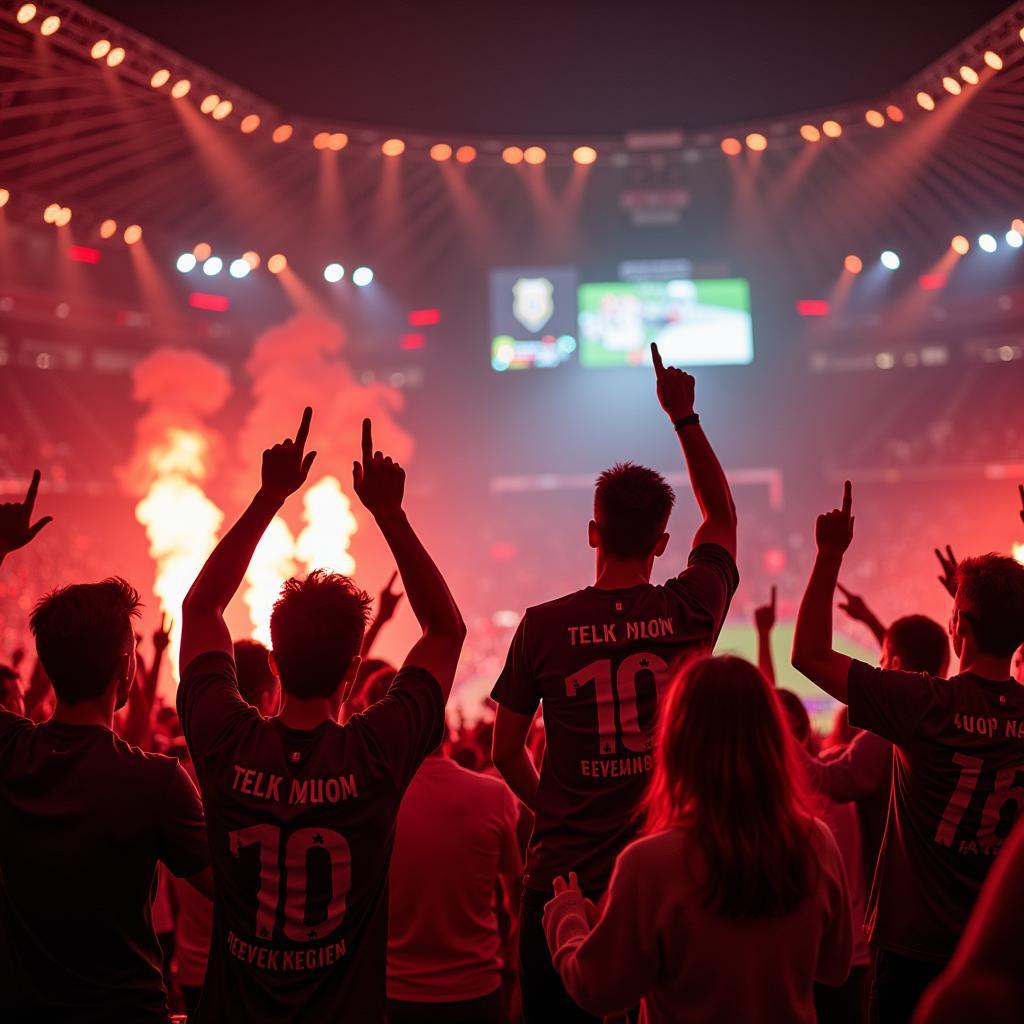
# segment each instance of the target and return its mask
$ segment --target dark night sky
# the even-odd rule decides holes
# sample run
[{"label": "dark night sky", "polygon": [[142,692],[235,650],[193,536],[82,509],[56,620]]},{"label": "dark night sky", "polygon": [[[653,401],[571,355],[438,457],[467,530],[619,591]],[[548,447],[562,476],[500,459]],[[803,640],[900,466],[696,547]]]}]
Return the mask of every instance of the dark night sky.
[{"label": "dark night sky", "polygon": [[712,0],[700,3],[660,0],[538,0],[461,2],[421,0],[219,0],[95,0],[91,5],[294,113],[414,128],[537,134],[618,133],[632,128],[691,127],[792,113],[876,95],[894,87],[996,15],[1007,5],[999,0],[924,3],[919,0],[764,0],[743,4]]}]

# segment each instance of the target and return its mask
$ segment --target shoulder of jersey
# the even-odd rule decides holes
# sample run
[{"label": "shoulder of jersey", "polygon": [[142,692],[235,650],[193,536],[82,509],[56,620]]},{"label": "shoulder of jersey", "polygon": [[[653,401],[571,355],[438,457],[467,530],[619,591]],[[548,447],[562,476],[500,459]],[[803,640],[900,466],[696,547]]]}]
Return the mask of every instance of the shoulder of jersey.
[{"label": "shoulder of jersey", "polygon": [[526,613],[532,617],[557,612],[566,606],[570,605],[586,593],[585,588],[552,600],[536,605],[527,608]]}]

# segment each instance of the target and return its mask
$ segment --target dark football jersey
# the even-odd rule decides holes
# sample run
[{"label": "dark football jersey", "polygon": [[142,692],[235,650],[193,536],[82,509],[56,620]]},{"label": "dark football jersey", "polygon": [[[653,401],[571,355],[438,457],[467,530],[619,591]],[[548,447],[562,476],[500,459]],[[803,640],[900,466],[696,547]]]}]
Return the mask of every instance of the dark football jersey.
[{"label": "dark football jersey", "polygon": [[878,669],[854,660],[848,675],[849,723],[870,730],[895,744],[889,813],[869,902],[868,926],[874,945],[916,959],[943,962],[952,955],[985,877],[1024,803],[1024,687],[1012,680],[993,681],[968,673],[944,679],[922,674]]},{"label": "dark football jersey", "polygon": [[656,712],[676,663],[689,654],[711,652],[739,580],[735,562],[723,547],[707,543],[692,551],[686,571],[663,586],[644,584],[621,590],[587,589],[527,610],[511,643],[505,666],[491,694],[499,704],[521,714],[532,714],[542,701],[547,745],[540,773],[536,820],[528,851],[526,885],[547,891],[554,877],[575,870],[585,891],[601,891],[606,885],[617,855],[637,833],[636,813],[651,772]]},{"label": "dark football jersey", "polygon": [[186,668],[178,694],[179,712],[203,795],[215,882],[214,921],[207,975],[199,1013],[199,1021],[286,1020],[384,1022],[388,875],[396,818],[403,792],[425,755],[441,741],[444,721],[443,693],[433,676],[418,667],[401,670],[384,698],[343,725],[328,720],[312,730],[296,730],[262,717],[239,696],[233,659],[220,651],[197,656]]},{"label": "dark football jersey", "polygon": [[161,953],[151,917],[159,860],[180,878],[196,875],[210,863],[199,795],[179,761],[132,747],[102,725],[75,725],[53,720],[40,725],[0,710],[0,1020],[7,1022],[91,1022],[130,1021],[145,1024],[167,1024],[168,1011],[161,967]]}]

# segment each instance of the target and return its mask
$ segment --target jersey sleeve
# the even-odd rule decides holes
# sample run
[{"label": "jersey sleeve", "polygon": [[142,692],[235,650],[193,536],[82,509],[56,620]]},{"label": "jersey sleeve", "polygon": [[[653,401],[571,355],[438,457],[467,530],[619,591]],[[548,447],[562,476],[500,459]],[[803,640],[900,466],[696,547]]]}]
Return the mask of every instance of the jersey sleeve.
[{"label": "jersey sleeve", "polygon": [[725,619],[733,595],[738,587],[739,575],[734,558],[720,545],[709,543],[699,545],[691,551],[686,569],[678,576],[668,582],[666,586],[687,608],[692,615],[705,618],[713,643],[717,638]]},{"label": "jersey sleeve", "polygon": [[900,746],[906,746],[918,737],[940,703],[941,694],[937,690],[938,681],[926,674],[876,668],[853,659],[848,673],[848,703],[850,724],[870,731]]},{"label": "jersey sleeve", "polygon": [[520,714],[532,715],[540,704],[541,692],[533,672],[527,637],[529,613],[522,619],[511,642],[504,667],[490,695],[498,704]]},{"label": "jersey sleeve", "polygon": [[376,756],[386,764],[398,790],[404,791],[425,757],[443,741],[445,721],[445,703],[440,685],[431,673],[419,667],[404,667],[396,676],[385,696],[371,706],[358,717]]},{"label": "jersey sleeve", "polygon": [[210,651],[196,657],[186,667],[177,690],[177,708],[183,731],[194,763],[198,766],[205,755],[218,740],[235,726],[254,717],[259,717],[259,713],[241,697],[238,689],[236,669],[233,657],[222,651]]},{"label": "jersey sleeve", "polygon": [[518,827],[519,813],[517,803],[511,792],[506,785],[502,784],[502,825],[501,848],[499,860],[499,872],[507,877],[519,877],[524,869],[518,841]]},{"label": "jersey sleeve", "polygon": [[176,877],[187,878],[204,869],[211,862],[202,804],[195,786],[182,766],[175,761],[163,801],[157,809],[158,857]]}]

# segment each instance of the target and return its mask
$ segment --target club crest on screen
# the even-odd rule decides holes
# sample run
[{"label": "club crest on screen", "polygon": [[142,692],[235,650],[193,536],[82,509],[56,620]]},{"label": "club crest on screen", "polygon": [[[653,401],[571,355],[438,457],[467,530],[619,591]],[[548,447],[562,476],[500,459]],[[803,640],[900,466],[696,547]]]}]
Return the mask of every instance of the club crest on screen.
[{"label": "club crest on screen", "polygon": [[528,331],[535,332],[540,331],[550,319],[554,311],[553,293],[554,288],[550,279],[542,278],[519,278],[513,287],[513,312],[515,317]]}]

